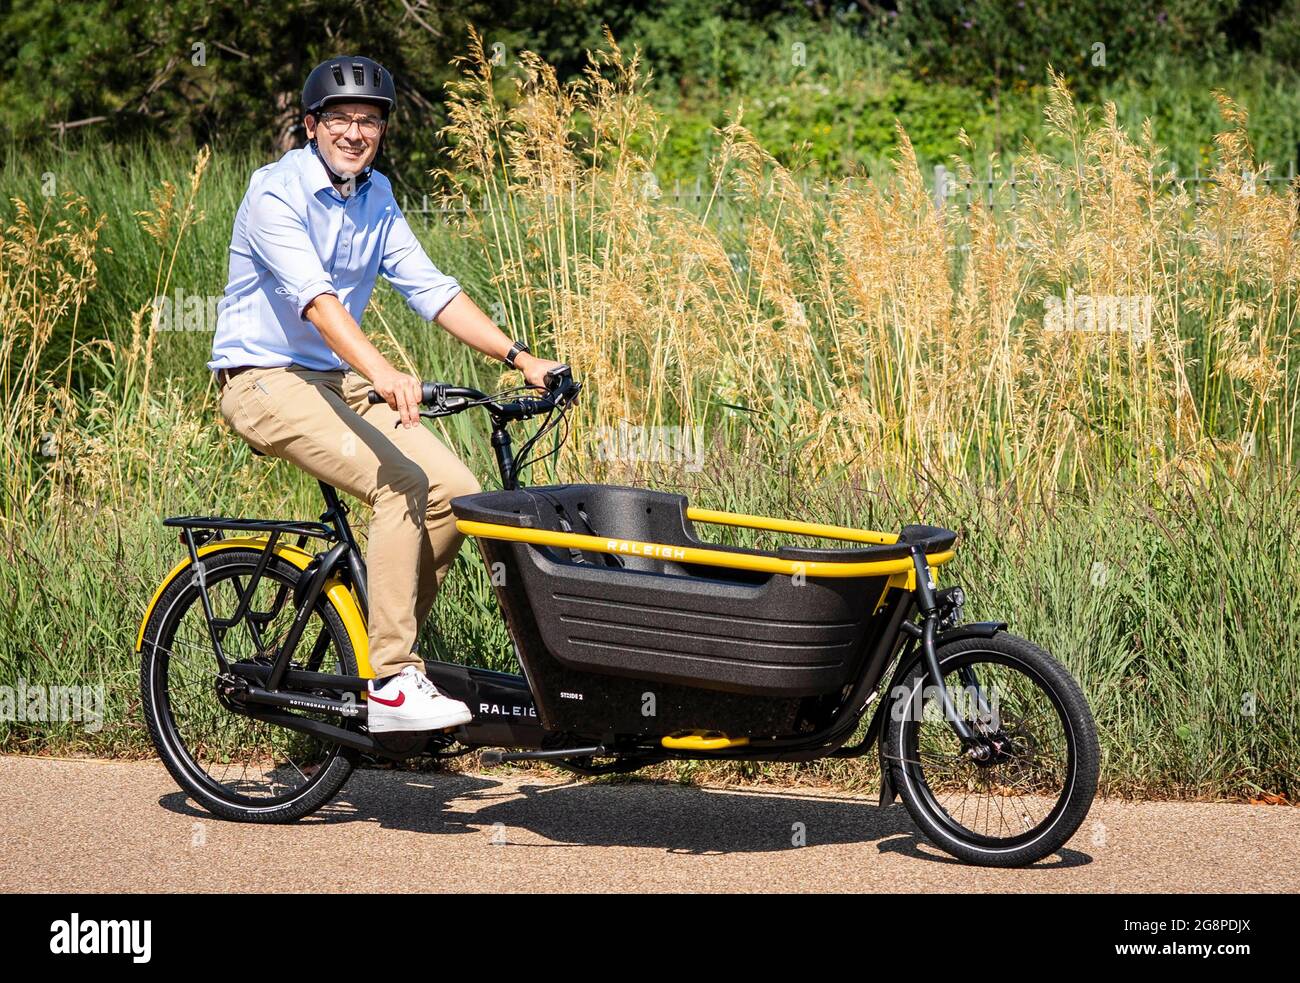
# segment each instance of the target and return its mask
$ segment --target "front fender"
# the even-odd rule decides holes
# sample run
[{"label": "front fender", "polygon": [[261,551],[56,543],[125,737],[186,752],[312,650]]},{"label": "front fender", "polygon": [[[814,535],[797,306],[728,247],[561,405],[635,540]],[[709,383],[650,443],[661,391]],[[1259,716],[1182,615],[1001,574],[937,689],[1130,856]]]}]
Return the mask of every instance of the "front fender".
[{"label": "front fender", "polygon": [[[936,635],[935,642],[936,649],[947,644],[973,638],[989,638],[1008,627],[1006,622],[973,622],[958,626]],[[888,702],[888,694],[906,678],[923,657],[920,644],[915,644],[910,647],[898,664],[877,714],[883,712]]]},{"label": "front fender", "polygon": [[935,641],[936,648],[940,645],[972,638],[989,638],[998,632],[1007,629],[1009,623],[988,621],[989,622],[974,622],[961,625],[936,634]]},{"label": "front fender", "polygon": [[[366,622],[353,594],[339,579],[333,577],[326,583],[325,594],[338,612],[346,630],[356,658],[359,675],[364,678],[374,678],[368,655],[368,636]],[[146,626],[162,594],[173,581],[193,564],[187,556],[173,567],[153,594],[140,625],[135,648],[137,653],[141,650]],[[241,548],[264,549],[268,541],[266,537],[242,537],[212,541],[196,550],[200,558],[218,551]],[[301,570],[305,570],[312,560],[313,555],[291,544],[283,543],[275,547],[276,555]]]}]

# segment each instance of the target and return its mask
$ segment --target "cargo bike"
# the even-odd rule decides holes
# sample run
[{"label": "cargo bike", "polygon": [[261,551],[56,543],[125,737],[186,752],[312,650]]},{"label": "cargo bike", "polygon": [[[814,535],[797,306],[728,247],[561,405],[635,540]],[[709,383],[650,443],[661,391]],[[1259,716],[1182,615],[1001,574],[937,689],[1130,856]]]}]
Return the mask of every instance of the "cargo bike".
[{"label": "cargo bike", "polygon": [[[153,596],[138,634],[143,711],[155,748],[180,787],[214,815],[238,821],[287,822],[303,817],[335,797],[359,758],[450,757],[478,750],[484,764],[542,760],[588,776],[631,771],[669,760],[794,762],[879,755],[882,806],[900,797],[918,827],[937,847],[970,864],[1017,867],[1061,849],[1083,822],[1097,787],[1099,753],[1094,721],[1078,684],[1056,660],[997,621],[965,622],[961,587],[936,585],[937,571],[954,557],[955,531],[912,524],[892,533],[718,511],[689,504],[686,496],[643,488],[591,484],[521,485],[520,472],[544,454],[532,450],[550,433],[557,452],[580,387],[566,366],[551,374],[546,391],[518,389],[492,394],[440,383],[425,383],[421,416],[437,419],[481,407],[488,415],[502,489],[452,499],[458,528],[476,541],[516,652],[520,675],[427,659],[426,672],[439,688],[470,706],[474,719],[455,729],[417,734],[369,734],[366,725],[366,567],[335,489],[321,482],[326,510],[316,522],[193,516],[167,518],[187,550]],[[758,549],[705,540],[701,526],[743,527],[835,543]],[[542,422],[515,454],[509,427],[534,417]]]}]

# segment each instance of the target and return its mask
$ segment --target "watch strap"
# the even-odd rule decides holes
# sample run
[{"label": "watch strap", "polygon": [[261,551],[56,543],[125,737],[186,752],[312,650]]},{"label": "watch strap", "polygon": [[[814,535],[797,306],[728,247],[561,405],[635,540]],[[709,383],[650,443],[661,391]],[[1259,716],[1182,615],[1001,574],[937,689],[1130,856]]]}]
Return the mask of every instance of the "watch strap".
[{"label": "watch strap", "polygon": [[523,352],[530,352],[529,347],[523,342],[515,340],[505,357],[505,362],[513,368],[515,367],[515,362],[517,355]]}]

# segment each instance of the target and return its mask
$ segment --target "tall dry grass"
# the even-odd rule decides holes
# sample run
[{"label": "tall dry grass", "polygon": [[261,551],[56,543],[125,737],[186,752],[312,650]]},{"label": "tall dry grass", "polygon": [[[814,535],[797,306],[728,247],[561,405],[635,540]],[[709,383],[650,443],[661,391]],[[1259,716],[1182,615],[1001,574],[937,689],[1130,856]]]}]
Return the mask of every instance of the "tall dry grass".
[{"label": "tall dry grass", "polygon": [[[457,167],[439,176],[447,194],[469,207],[463,232],[492,271],[497,300],[514,330],[571,361],[600,397],[586,406],[585,436],[627,420],[638,425],[691,424],[715,442],[816,475],[843,469],[898,481],[926,468],[970,474],[991,485],[1093,494],[1117,476],[1165,486],[1178,474],[1206,475],[1216,462],[1238,472],[1260,463],[1294,465],[1297,405],[1295,208],[1290,189],[1273,190],[1246,137],[1246,113],[1223,95],[1215,182],[1193,203],[1185,185],[1172,178],[1148,126],[1134,139],[1117,124],[1113,103],[1096,120],[1076,106],[1063,79],[1055,75],[1044,119],[1057,151],[1026,147],[1018,160],[1015,205],[997,209],[952,197],[937,209],[903,127],[891,178],[874,182],[860,175],[807,192],[803,175],[778,163],[745,129],[741,112],[723,131],[710,202],[701,216],[658,196],[652,173],[662,131],[646,96],[646,73],[611,37],[579,78],[566,83],[537,55],[521,55],[513,99],[505,101],[479,37],[473,35],[460,82],[452,86],[449,136]],[[1075,319],[1053,322],[1047,304],[1077,296],[1117,299],[1150,316],[1110,322],[1110,330],[1071,330]],[[709,220],[714,201],[723,195],[742,222],[720,228]],[[952,160],[959,181],[973,177],[975,160]],[[1009,199],[1008,179],[995,171],[996,199]],[[578,441],[570,462],[592,459]]]},{"label": "tall dry grass", "polygon": [[5,328],[0,334],[0,411],[4,417],[0,433],[2,503],[0,517],[7,519],[29,507],[38,491],[41,459],[57,455],[58,437],[55,421],[73,409],[68,389],[71,367],[47,365],[47,348],[59,323],[70,320],[74,339],[82,308],[97,276],[96,253],[103,217],[93,221],[83,197],[69,192],[62,197],[46,196],[35,211],[27,201],[15,200],[16,218],[0,233],[0,310]]},{"label": "tall dry grass", "polygon": [[[153,296],[142,298],[130,317],[129,342],[114,342],[99,324],[82,340],[76,335],[82,309],[98,283],[98,256],[113,249],[97,241],[108,216],[92,214],[84,197],[73,192],[43,200],[39,212],[22,199],[14,199],[15,218],[0,236],[0,300],[7,315],[0,343],[5,421],[0,440],[7,466],[0,480],[7,517],[19,521],[34,514],[63,525],[73,511],[91,518],[137,502],[142,490],[153,500],[162,486],[185,476],[184,460],[194,447],[207,443],[207,420],[193,413],[176,385],[152,385],[158,329],[152,297],[167,294],[173,269],[191,228],[204,217],[195,200],[211,155],[206,147],[197,154],[185,190],[167,180],[151,192],[153,208],[135,213],[141,226],[156,245]],[[44,356],[58,327],[71,321],[72,339],[66,358],[52,366]],[[73,390],[73,363],[93,366],[96,382],[83,390]]]}]

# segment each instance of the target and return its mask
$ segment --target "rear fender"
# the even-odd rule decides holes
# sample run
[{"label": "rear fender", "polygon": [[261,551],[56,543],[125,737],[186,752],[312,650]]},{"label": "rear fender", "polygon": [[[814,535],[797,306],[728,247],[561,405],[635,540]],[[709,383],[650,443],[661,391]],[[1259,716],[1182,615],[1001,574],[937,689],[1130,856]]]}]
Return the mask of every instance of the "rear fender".
[{"label": "rear fender", "polygon": [[[337,577],[331,577],[325,586],[324,593],[340,615],[355,653],[359,675],[364,678],[373,678],[374,674],[369,661],[367,628],[365,619],[351,590]],[[145,628],[162,594],[174,580],[192,566],[192,561],[187,557],[173,567],[153,594],[139,628],[135,649],[138,653],[142,647]],[[200,558],[220,551],[234,549],[264,549],[268,541],[266,537],[241,537],[212,541],[198,548],[197,553]],[[276,545],[275,554],[304,572],[315,556],[291,544],[284,543]]]}]

